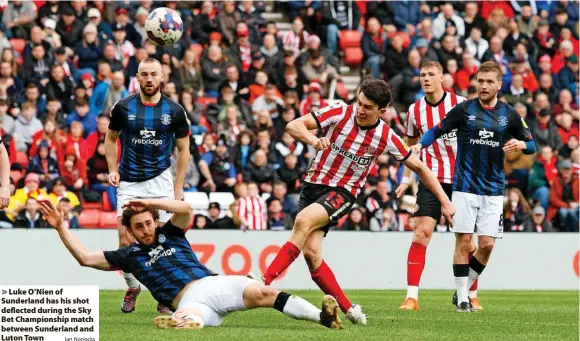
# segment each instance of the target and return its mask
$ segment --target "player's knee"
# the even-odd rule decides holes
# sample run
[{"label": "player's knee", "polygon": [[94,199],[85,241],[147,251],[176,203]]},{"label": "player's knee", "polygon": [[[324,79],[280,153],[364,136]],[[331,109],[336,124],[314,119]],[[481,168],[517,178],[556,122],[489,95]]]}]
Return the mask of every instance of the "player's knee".
[{"label": "player's knee", "polygon": [[279,292],[278,290],[271,287],[257,284],[246,287],[244,291],[244,303],[246,307],[250,309],[264,307],[272,307]]},{"label": "player's knee", "polygon": [[479,252],[489,255],[493,249],[494,245],[494,240],[492,239],[481,239],[478,244]]},{"label": "player's knee", "polygon": [[433,233],[433,231],[430,227],[430,226],[427,228],[421,225],[419,225],[414,232],[413,241],[424,245],[427,245],[429,242]]},{"label": "player's knee", "polygon": [[309,230],[311,222],[310,222],[308,218],[305,214],[299,213],[295,219],[294,228],[295,231],[303,231],[305,232]]}]

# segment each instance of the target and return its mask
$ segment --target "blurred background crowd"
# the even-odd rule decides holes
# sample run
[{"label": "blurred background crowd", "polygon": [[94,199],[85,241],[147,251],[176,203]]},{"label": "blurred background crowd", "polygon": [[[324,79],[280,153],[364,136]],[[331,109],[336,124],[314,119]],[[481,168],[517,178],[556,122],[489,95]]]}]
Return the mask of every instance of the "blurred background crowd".
[{"label": "blurred background crowd", "polygon": [[[192,124],[191,159],[185,179],[186,200],[195,203],[197,214],[191,224],[194,229],[228,228],[284,230],[292,228],[302,176],[315,152],[283,132],[288,121],[335,101],[352,102],[357,85],[367,77],[386,79],[393,89],[394,104],[386,120],[397,133],[404,137],[407,108],[422,96],[418,70],[422,62],[434,60],[444,65],[444,90],[471,98],[476,97],[475,76],[479,64],[490,59],[500,64],[503,71],[501,99],[515,107],[530,128],[540,151],[535,155],[507,154],[505,169],[507,184],[504,213],[504,230],[536,232],[578,231],[579,115],[579,10],[577,1],[485,1],[481,2],[293,1],[220,1],[0,1],[0,133],[11,159],[11,205],[0,217],[0,227],[45,228],[36,199],[44,196],[62,207],[74,228],[115,228],[116,189],[108,185],[103,140],[108,128],[110,110],[115,102],[140,90],[135,77],[138,63],[150,56],[161,61],[166,80],[162,92],[183,105]],[[399,231],[412,230],[415,187],[399,200],[393,195],[402,175],[402,166],[385,154],[370,175],[356,207],[338,225],[337,230]],[[160,5],[178,10],[185,24],[183,38],[172,46],[160,47],[148,42],[143,25],[149,13]],[[437,225],[437,231],[447,231],[447,225]]]}]

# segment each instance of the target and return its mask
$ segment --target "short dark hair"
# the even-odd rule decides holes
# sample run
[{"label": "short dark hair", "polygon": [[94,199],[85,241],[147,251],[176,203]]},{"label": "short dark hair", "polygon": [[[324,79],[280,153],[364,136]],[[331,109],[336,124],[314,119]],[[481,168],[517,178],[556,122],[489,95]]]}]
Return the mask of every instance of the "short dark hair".
[{"label": "short dark hair", "polygon": [[129,229],[131,228],[131,220],[133,216],[146,212],[149,212],[152,216],[154,221],[157,222],[159,219],[159,212],[158,210],[153,208],[148,208],[150,207],[143,209],[135,210],[129,207],[123,210],[121,224]]},{"label": "short dark hair", "polygon": [[97,119],[105,118],[110,121],[110,116],[108,114],[102,113],[98,115]]},{"label": "short dark hair", "polygon": [[54,101],[59,102],[61,101],[57,98],[53,96],[48,96],[47,98],[47,102],[50,102]]},{"label": "short dark hair", "polygon": [[29,82],[26,87],[26,89],[29,89],[38,88],[38,85],[34,82]]},{"label": "short dark hair", "polygon": [[60,203],[69,203],[71,202],[69,198],[64,197],[60,199],[59,202]]},{"label": "short dark hair", "polygon": [[274,180],[272,186],[282,186],[287,189],[287,185],[286,182],[285,182],[281,180]]},{"label": "short dark hair", "polygon": [[367,79],[361,84],[360,91],[369,99],[373,102],[378,105],[379,109],[385,108],[391,103],[392,95],[390,87],[384,80],[374,79]]},{"label": "short dark hair", "polygon": [[77,98],[75,102],[75,106],[79,107],[88,106],[89,106],[89,103],[86,98],[80,97],[78,98]]}]

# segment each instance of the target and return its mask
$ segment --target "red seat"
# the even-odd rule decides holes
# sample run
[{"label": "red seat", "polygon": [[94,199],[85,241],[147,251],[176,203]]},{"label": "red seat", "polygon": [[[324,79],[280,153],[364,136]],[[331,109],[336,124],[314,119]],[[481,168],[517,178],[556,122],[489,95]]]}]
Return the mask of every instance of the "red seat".
[{"label": "red seat", "polygon": [[14,183],[17,184],[18,184],[18,182],[23,176],[22,172],[17,170],[11,170],[10,172],[10,176]]},{"label": "red seat", "polygon": [[102,208],[103,210],[108,212],[113,210],[112,206],[111,206],[108,194],[109,193],[105,191],[103,192],[102,193]]},{"label": "red seat", "polygon": [[14,51],[21,55],[26,45],[26,40],[21,38],[13,38],[9,40]]},{"label": "red seat", "polygon": [[100,211],[95,209],[83,209],[80,214],[78,218],[79,225],[84,228],[98,228],[99,226],[100,215]]},{"label": "red seat", "polygon": [[217,103],[217,98],[207,97],[198,97],[197,102],[197,103],[201,105],[205,108],[206,107],[210,104]]},{"label": "red seat", "polygon": [[203,46],[199,44],[195,43],[197,44],[192,44],[190,45],[190,49],[195,53],[198,59],[199,60],[201,56],[203,50]]},{"label": "red seat", "polygon": [[25,169],[28,167],[29,160],[28,156],[26,152],[17,152],[16,158],[16,162],[20,164],[24,170]]},{"label": "red seat", "polygon": [[364,58],[362,48],[358,47],[350,47],[344,49],[344,63],[350,66],[359,66]]},{"label": "red seat", "polygon": [[341,49],[343,49],[351,47],[360,47],[361,45],[362,37],[362,33],[356,30],[343,30],[339,32],[340,40],[340,45]]},{"label": "red seat", "polygon": [[83,199],[81,199],[81,206],[83,209],[87,209],[102,210],[103,208],[103,204],[100,202],[87,202]]},{"label": "red seat", "polygon": [[343,82],[337,82],[336,87],[336,91],[340,97],[344,99],[348,99],[348,90]]},{"label": "red seat", "polygon": [[117,226],[117,213],[115,212],[109,212],[101,211],[100,214],[99,227],[102,228],[116,228]]}]

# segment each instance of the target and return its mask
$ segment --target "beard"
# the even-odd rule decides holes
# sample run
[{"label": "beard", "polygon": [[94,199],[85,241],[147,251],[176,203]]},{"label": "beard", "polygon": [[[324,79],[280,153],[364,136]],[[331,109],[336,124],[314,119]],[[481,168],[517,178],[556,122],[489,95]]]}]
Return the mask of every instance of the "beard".
[{"label": "beard", "polygon": [[150,97],[155,95],[159,92],[160,92],[161,85],[150,87],[145,86],[141,85],[141,90],[145,95]]}]

